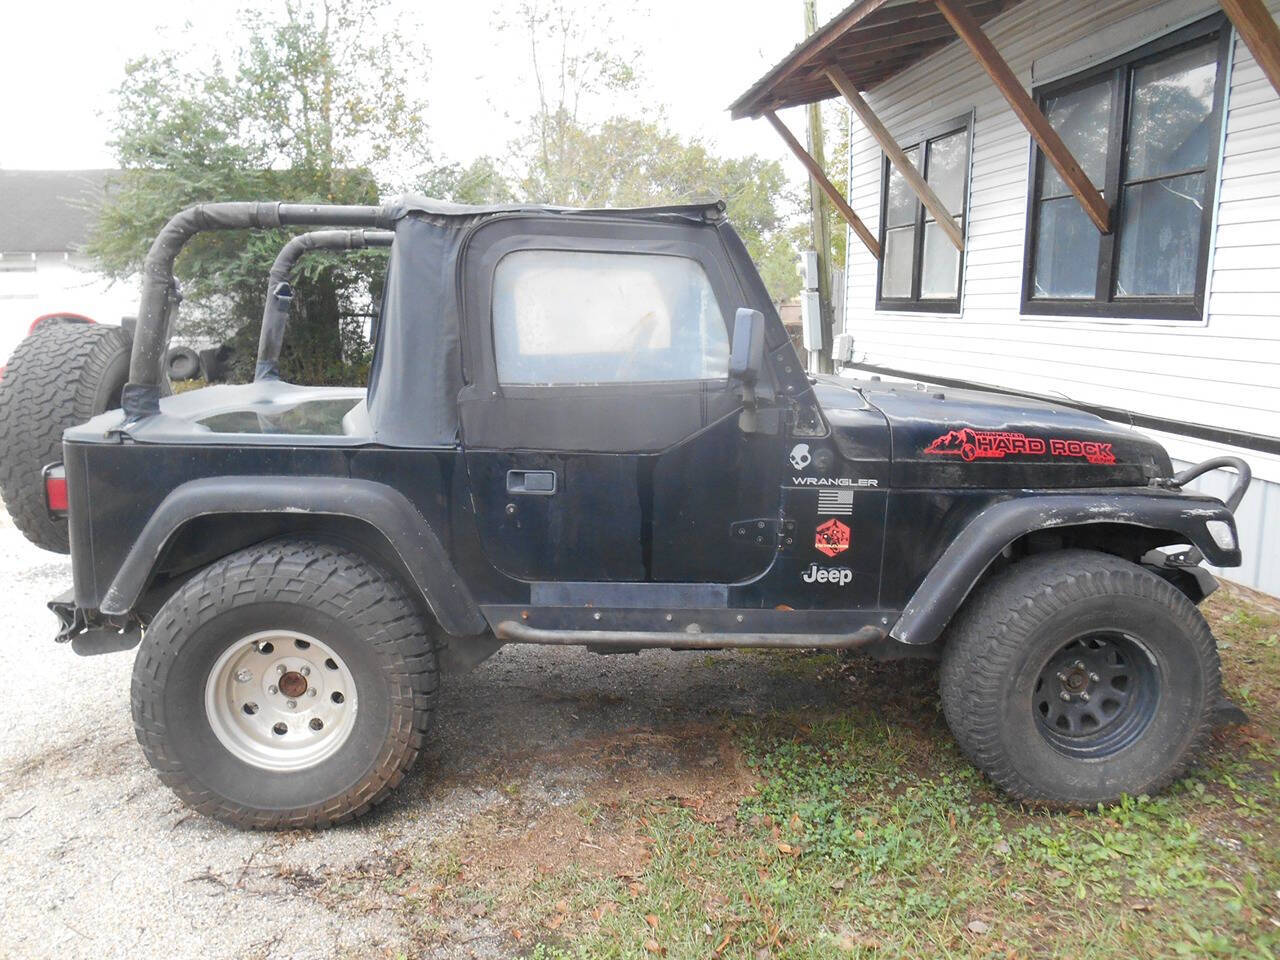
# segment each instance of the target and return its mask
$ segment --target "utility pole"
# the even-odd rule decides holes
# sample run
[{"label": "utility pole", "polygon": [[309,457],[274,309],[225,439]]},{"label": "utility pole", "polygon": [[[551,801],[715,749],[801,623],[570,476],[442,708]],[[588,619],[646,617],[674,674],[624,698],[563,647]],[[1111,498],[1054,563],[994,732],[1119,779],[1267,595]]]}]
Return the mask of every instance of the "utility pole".
[{"label": "utility pole", "polygon": [[[810,351],[809,364],[811,372],[830,373],[835,371],[831,355],[833,343],[833,320],[830,263],[831,253],[830,222],[827,198],[811,176],[809,180],[811,242],[817,254],[818,296],[822,335],[821,349]],[[820,103],[812,103],[807,108],[807,150],[821,168],[825,168],[822,121]],[[817,31],[816,0],[803,0],[806,38]]]}]

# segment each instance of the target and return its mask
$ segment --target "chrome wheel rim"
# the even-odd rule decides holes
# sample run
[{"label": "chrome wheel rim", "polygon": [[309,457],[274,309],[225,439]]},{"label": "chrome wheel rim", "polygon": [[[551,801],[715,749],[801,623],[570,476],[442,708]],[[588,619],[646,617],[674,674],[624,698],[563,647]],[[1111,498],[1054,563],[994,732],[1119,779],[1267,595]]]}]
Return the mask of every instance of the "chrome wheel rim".
[{"label": "chrome wheel rim", "polygon": [[330,647],[311,635],[285,630],[269,630],[249,635],[231,644],[214,663],[207,678],[204,701],[207,719],[218,741],[236,758],[261,769],[283,772],[301,771],[318,765],[338,751],[349,738],[356,720],[357,692],[353,676],[341,657]]}]

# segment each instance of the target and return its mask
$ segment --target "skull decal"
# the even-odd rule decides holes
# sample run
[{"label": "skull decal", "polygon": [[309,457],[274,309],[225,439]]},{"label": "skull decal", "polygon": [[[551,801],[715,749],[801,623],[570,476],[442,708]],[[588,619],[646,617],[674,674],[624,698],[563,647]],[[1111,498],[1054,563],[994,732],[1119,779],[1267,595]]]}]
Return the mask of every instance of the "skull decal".
[{"label": "skull decal", "polygon": [[810,464],[812,459],[808,444],[800,443],[794,446],[790,453],[790,461],[797,470],[802,470]]}]

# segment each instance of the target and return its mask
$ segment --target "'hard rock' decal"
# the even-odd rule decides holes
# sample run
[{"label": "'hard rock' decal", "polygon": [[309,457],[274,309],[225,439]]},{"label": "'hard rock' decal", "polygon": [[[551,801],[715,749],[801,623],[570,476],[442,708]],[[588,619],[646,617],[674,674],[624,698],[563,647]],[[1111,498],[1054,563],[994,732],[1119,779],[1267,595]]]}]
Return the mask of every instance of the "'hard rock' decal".
[{"label": "'hard rock' decal", "polygon": [[948,432],[936,438],[923,452],[927,454],[955,455],[967,462],[977,459],[1001,459],[1007,456],[1044,456],[1067,458],[1080,458],[1095,464],[1115,464],[1115,457],[1110,443],[1052,438],[1029,437],[1021,433],[1000,431],[978,431],[967,427]]}]

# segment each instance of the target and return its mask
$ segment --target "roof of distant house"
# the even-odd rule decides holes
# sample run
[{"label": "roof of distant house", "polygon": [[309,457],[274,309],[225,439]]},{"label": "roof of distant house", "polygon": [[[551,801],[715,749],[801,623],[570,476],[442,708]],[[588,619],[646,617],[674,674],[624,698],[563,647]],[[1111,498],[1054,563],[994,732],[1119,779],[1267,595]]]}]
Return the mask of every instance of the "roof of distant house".
[{"label": "roof of distant house", "polygon": [[17,252],[67,252],[76,250],[86,242],[101,207],[109,181],[118,171],[106,170],[51,171],[47,170],[0,170],[0,251]]}]

